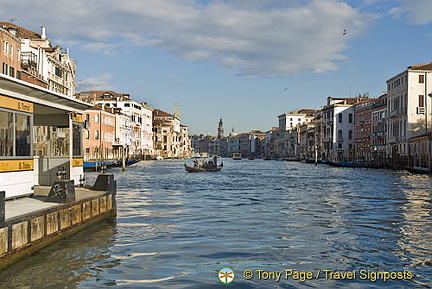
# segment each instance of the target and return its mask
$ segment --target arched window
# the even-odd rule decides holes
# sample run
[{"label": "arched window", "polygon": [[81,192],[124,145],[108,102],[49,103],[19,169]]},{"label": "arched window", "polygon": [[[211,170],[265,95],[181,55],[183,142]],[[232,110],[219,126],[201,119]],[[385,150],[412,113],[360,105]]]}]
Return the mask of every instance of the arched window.
[{"label": "arched window", "polygon": [[99,140],[100,136],[99,130],[95,130],[95,140]]},{"label": "arched window", "polygon": [[339,113],[338,116],[338,122],[341,123],[342,123],[342,113]]},{"label": "arched window", "polygon": [[90,139],[90,134],[89,130],[85,130],[85,135],[86,139]]},{"label": "arched window", "polygon": [[348,135],[348,139],[350,139],[351,141],[353,134],[352,130],[349,130]]},{"label": "arched window", "polygon": [[99,123],[99,117],[100,119],[99,115],[100,114],[95,114],[95,123]]},{"label": "arched window", "polygon": [[353,115],[351,112],[349,115],[349,123],[352,123],[353,121]]},{"label": "arched window", "polygon": [[341,141],[342,137],[342,130],[338,130],[338,137]]}]

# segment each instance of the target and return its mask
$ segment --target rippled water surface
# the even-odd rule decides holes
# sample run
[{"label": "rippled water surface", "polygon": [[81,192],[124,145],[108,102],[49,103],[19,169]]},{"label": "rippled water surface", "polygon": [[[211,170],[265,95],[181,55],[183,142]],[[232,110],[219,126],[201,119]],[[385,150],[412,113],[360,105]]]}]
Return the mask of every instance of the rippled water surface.
[{"label": "rippled water surface", "polygon": [[[109,287],[138,288],[407,288],[431,288],[432,256],[431,178],[386,170],[334,168],[322,165],[316,166],[302,163],[255,160],[233,161],[225,158],[223,171],[215,173],[190,174],[184,171],[182,161],[142,162],[127,168],[125,173],[118,169],[111,170],[118,182],[118,215],[116,220],[99,223],[67,239],[58,242],[0,272],[0,288],[94,288]],[[218,270],[229,265],[237,275],[231,284],[225,285],[218,280]],[[373,280],[373,274],[380,271],[404,274],[401,280]],[[286,270],[296,270],[299,277],[301,272],[312,272],[314,279],[303,281],[285,277]],[[340,275],[325,276],[325,270],[344,273],[355,272],[355,279],[342,281]],[[283,273],[280,281],[264,280],[265,274],[256,271],[261,270]],[[244,270],[252,270],[254,276],[248,281],[243,276]],[[96,174],[90,173],[87,177],[94,180]]]}]

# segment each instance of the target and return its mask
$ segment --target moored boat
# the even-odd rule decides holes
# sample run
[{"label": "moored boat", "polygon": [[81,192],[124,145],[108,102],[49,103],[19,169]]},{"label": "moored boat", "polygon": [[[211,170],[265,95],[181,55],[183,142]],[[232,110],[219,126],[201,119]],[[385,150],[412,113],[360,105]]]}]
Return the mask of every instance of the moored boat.
[{"label": "moored boat", "polygon": [[233,158],[232,156],[233,160],[241,160],[242,158],[242,154],[240,153],[233,153]]},{"label": "moored boat", "polygon": [[425,167],[420,167],[414,166],[412,167],[406,167],[405,169],[411,173],[418,174],[431,174],[431,170],[430,172],[429,168]]}]

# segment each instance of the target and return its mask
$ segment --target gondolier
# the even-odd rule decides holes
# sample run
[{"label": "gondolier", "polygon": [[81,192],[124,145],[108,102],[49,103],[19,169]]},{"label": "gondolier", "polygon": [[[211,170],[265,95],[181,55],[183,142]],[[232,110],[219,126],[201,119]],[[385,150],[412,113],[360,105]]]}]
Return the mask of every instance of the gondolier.
[{"label": "gondolier", "polygon": [[194,165],[193,167],[187,166],[185,162],[184,166],[186,171],[189,172],[213,172],[220,171],[223,166],[223,162],[219,165],[217,165],[217,156],[214,156],[213,159],[208,162],[207,161],[203,161],[199,162],[196,160],[193,161]]}]

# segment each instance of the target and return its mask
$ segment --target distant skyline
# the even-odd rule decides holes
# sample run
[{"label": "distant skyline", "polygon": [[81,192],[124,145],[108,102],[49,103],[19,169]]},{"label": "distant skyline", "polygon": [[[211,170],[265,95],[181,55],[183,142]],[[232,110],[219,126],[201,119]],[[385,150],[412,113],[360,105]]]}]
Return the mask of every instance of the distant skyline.
[{"label": "distant skyline", "polygon": [[222,117],[226,136],[234,126],[236,132],[266,131],[278,125],[278,115],[302,108],[318,109],[325,104],[327,97],[351,97],[366,93],[371,97],[379,97],[386,89],[386,80],[405,70],[408,66],[432,62],[432,0],[357,0],[347,1],[325,0],[220,0],[216,1],[170,0],[148,0],[100,1],[96,0],[22,1],[4,0],[0,8],[1,21],[10,21],[27,29],[40,33],[40,26],[46,26],[47,37],[55,44],[67,49],[77,65],[76,91],[107,90],[130,94],[131,98],[139,102],[144,101],[156,108],[172,113],[176,104],[180,107],[182,125],[187,125],[191,133],[217,135],[218,122]]}]

